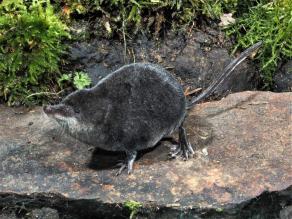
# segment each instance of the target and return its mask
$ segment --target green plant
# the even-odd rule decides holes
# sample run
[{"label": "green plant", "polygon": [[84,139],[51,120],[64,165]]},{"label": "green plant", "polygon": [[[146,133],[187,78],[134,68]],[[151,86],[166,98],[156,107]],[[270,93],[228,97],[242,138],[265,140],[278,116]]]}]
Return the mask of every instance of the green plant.
[{"label": "green plant", "polygon": [[59,71],[58,66],[60,60],[60,56],[64,50],[64,46],[60,41],[65,37],[69,37],[66,27],[55,14],[49,0],[34,0],[26,4],[21,0],[3,0],[0,6],[0,98],[8,102],[10,105],[18,102],[33,101],[24,97],[35,92],[48,91]]},{"label": "green plant", "polygon": [[249,13],[238,19],[236,23],[227,29],[227,35],[236,35],[237,43],[234,50],[235,51],[240,47],[246,48],[261,40],[264,42],[262,49],[262,51],[258,57],[261,64],[261,70],[266,88],[270,86],[272,82],[274,72],[278,64],[281,59],[288,59],[292,57],[292,0],[276,0],[268,3],[261,3],[250,9]]},{"label": "green plant", "polygon": [[58,78],[57,82],[59,86],[59,87],[63,87],[64,83],[66,82],[70,82],[72,79],[72,74],[62,74],[60,78]]},{"label": "green plant", "polygon": [[[55,0],[54,3],[54,5],[57,11],[60,11],[63,16],[63,18],[67,19],[70,19],[72,15],[76,14],[83,15],[81,14],[86,14],[89,10],[90,9],[91,1],[71,0]],[[66,20],[68,21],[70,20]]]},{"label": "green plant", "polygon": [[141,206],[143,205],[139,202],[134,201],[132,200],[128,200],[130,201],[126,201],[124,204],[125,207],[130,210],[131,214],[130,212],[130,219],[134,218],[134,217],[138,212],[139,208],[143,207]]},{"label": "green plant", "polygon": [[91,84],[91,80],[88,75],[87,73],[83,72],[76,72],[73,79],[73,83],[76,88],[80,90],[81,89],[85,88],[85,87],[90,85]]},{"label": "green plant", "polygon": [[132,32],[136,32],[139,30],[148,29],[153,25],[155,34],[160,31],[162,25],[165,24],[169,26],[175,26],[177,27],[187,25],[200,15],[204,15],[212,19],[219,18],[224,11],[233,12],[236,10],[238,0],[188,0],[184,1],[178,0],[132,0],[128,1],[122,0],[112,0],[108,1],[100,0],[95,0],[94,4],[96,9],[102,13],[107,18],[104,22],[104,26],[111,36],[111,31],[118,32],[122,29],[127,33]]},{"label": "green plant", "polygon": [[[96,0],[92,1],[80,0],[56,0],[55,5],[62,13],[66,18],[75,17],[69,15],[82,14],[85,16],[90,14],[91,19],[94,15],[99,19],[96,23],[98,26],[96,34],[104,36],[111,37],[116,34],[123,37],[124,42],[126,37],[130,37],[140,32],[153,34],[156,38],[162,31],[160,30],[167,28],[172,28],[176,30],[181,29],[185,29],[197,19],[202,16],[213,19],[218,19],[222,13],[232,13],[236,11],[239,0],[165,0],[132,0],[128,1],[124,0]],[[103,28],[106,32],[102,31]]]},{"label": "green plant", "polygon": [[91,80],[87,73],[81,71],[79,72],[75,72],[74,74],[74,78],[72,74],[62,74],[60,78],[57,81],[59,86],[62,87],[63,87],[64,83],[69,82],[69,83],[73,83],[74,87],[78,89],[78,90],[83,89],[91,84]]}]

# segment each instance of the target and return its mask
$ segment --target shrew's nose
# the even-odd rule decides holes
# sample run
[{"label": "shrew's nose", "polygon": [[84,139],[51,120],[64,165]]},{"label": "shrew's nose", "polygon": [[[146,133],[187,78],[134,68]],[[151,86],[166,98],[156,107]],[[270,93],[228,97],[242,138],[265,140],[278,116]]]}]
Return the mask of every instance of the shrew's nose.
[{"label": "shrew's nose", "polygon": [[52,111],[50,106],[46,105],[45,106],[44,104],[43,109],[45,113],[50,113]]}]

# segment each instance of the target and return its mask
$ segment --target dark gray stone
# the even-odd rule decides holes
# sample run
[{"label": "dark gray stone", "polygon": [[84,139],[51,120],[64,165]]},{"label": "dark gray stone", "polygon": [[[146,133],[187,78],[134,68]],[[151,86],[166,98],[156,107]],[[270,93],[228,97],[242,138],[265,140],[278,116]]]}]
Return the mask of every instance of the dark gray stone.
[{"label": "dark gray stone", "polygon": [[[200,88],[206,88],[218,75],[231,60],[227,50],[223,48],[218,48],[214,47],[210,48],[206,47],[203,47],[199,44],[194,42],[188,44],[183,50],[181,54],[177,58],[175,64],[175,73],[185,81],[193,87]],[[237,92],[247,90],[254,90],[257,86],[257,82],[256,77],[257,73],[255,69],[252,65],[245,61],[240,65],[236,68],[229,78],[217,89],[215,93],[217,96],[221,96],[230,91]]]},{"label": "dark gray stone", "polygon": [[[159,64],[171,71],[180,81],[185,88],[190,87],[193,89],[198,88],[206,88],[217,76],[232,59],[225,48],[221,48],[220,41],[223,36],[216,30],[209,29],[207,32],[195,31],[186,36],[181,34],[176,34],[172,32],[168,33],[163,40],[152,40],[140,35],[137,39],[127,40],[126,51],[124,49],[124,43],[119,41],[111,41],[97,38],[87,42],[76,43],[71,46],[68,57],[69,64],[67,65],[68,71],[83,70],[89,74],[94,84],[109,73],[128,63],[137,62],[149,62]],[[239,66],[231,76],[216,92],[216,96],[221,96],[230,91],[235,92],[247,90],[254,90],[257,86],[257,73],[252,63],[245,61]]]},{"label": "dark gray stone", "polygon": [[[114,69],[114,63],[118,63],[121,61],[117,60],[115,52],[110,52],[111,49],[114,49],[113,46],[108,46],[108,42],[101,41],[97,40],[93,40],[92,42],[78,42],[71,45],[68,52],[68,60],[70,64],[67,67],[69,71],[73,72],[81,70],[89,74],[94,84],[96,84],[100,79],[104,77]],[[107,64],[108,60],[110,60],[110,65]]]},{"label": "dark gray stone", "polygon": [[292,60],[288,60],[284,65],[283,64],[279,71],[277,71],[274,77],[274,85],[273,87],[274,91],[279,92],[283,92],[292,91]]},{"label": "dark gray stone", "polygon": [[292,205],[288,206],[287,206],[280,211],[280,219],[291,219],[292,217]]},{"label": "dark gray stone", "polygon": [[33,219],[59,219],[59,215],[57,210],[49,208],[42,207],[44,208],[36,209],[32,210],[30,213],[30,218]]},{"label": "dark gray stone", "polygon": [[194,37],[195,41],[201,44],[212,44],[212,37],[208,34],[201,31],[197,31],[194,33]]},{"label": "dark gray stone", "polygon": [[17,218],[14,212],[8,213],[1,213],[0,211],[0,218],[3,219],[17,219]]}]

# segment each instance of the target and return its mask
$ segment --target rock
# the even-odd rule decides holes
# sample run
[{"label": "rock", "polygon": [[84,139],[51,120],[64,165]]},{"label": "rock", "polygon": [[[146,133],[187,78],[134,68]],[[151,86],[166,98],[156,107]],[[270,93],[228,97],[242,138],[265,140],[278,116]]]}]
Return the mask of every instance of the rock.
[{"label": "rock", "polygon": [[109,46],[107,41],[99,40],[101,41],[96,40],[92,42],[86,42],[76,43],[70,46],[68,57],[69,64],[68,71],[79,71],[81,70],[89,74],[94,84],[95,84],[102,78],[106,76],[110,72],[115,70],[123,65],[122,57],[122,54],[120,54],[113,44]]},{"label": "rock", "polygon": [[274,77],[274,83],[273,90],[277,92],[283,92],[292,91],[292,60],[290,60],[282,66],[278,72],[277,71]]},{"label": "rock", "polygon": [[[121,157],[119,153],[110,153],[97,150],[92,154],[90,147],[64,134],[54,122],[48,120],[38,107],[33,109],[0,107],[0,208],[22,202],[28,205],[56,208],[78,212],[80,216],[89,215],[90,211],[110,219],[110,214],[121,215],[131,215],[125,207],[126,201],[135,200],[143,205],[142,213],[150,218],[165,218],[170,214],[195,218],[225,218],[246,218],[239,215],[249,215],[259,207],[258,200],[267,207],[256,213],[263,218],[274,208],[273,214],[279,216],[282,209],[291,205],[292,178],[291,111],[292,93],[252,92],[244,92],[230,95],[220,101],[202,103],[191,110],[186,120],[186,126],[191,143],[196,147],[196,156],[188,161],[167,159],[169,142],[165,140],[153,150],[148,151],[134,164],[134,175],[123,174],[118,177],[114,176],[117,170],[115,165]],[[282,215],[288,215],[285,211]]]},{"label": "rock", "polygon": [[3,219],[17,219],[16,215],[13,213],[3,213],[3,215],[0,211],[0,218]]},{"label": "rock", "polygon": [[46,208],[46,207],[31,209],[24,207],[25,206],[24,204],[18,205],[15,203],[14,202],[14,206],[9,206],[9,208],[4,208],[3,212],[2,213],[0,209],[0,218],[3,219],[15,219],[19,218],[28,219],[59,219],[59,215],[57,210],[50,208]]},{"label": "rock", "polygon": [[285,207],[284,209],[280,211],[280,219],[291,219],[292,217],[292,205]]},{"label": "rock", "polygon": [[[175,64],[175,73],[186,83],[196,88],[200,87],[205,88],[223,71],[224,67],[228,65],[231,60],[232,60],[228,54],[228,51],[224,48],[219,48],[212,46],[205,46],[198,43],[194,41],[190,41],[180,54],[176,59]],[[230,91],[235,92],[253,89],[257,87],[257,82],[256,78],[257,73],[254,67],[246,62],[245,62],[238,66],[232,74],[222,85],[216,92],[216,96],[221,96]]]},{"label": "rock", "polygon": [[40,209],[36,209],[32,210],[31,214],[30,215],[31,218],[34,219],[59,219],[58,211],[54,209],[48,208],[42,208]]},{"label": "rock", "polygon": [[[126,64],[134,62],[148,62],[160,64],[180,78],[183,86],[192,88],[207,87],[218,75],[231,60],[228,50],[220,45],[220,39],[224,37],[216,30],[210,29],[205,32],[199,30],[191,32],[188,36],[171,32],[167,33],[164,39],[159,41],[147,38],[141,35],[136,39],[128,40],[126,44],[126,54],[123,42],[97,38],[87,42],[77,42],[70,46],[68,57],[69,62],[65,68],[69,71],[83,70],[89,74],[94,84],[109,73]],[[248,62],[244,62],[238,67],[230,78],[217,90],[216,95],[221,96],[230,91],[235,92],[254,89],[258,86],[257,72],[254,67]]]}]

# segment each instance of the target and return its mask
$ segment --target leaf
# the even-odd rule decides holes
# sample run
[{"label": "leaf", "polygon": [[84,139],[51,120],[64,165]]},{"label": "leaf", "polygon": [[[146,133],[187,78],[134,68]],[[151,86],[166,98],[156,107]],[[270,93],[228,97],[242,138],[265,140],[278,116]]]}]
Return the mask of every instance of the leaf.
[{"label": "leaf", "polygon": [[67,17],[70,17],[71,11],[71,10],[66,4],[62,9],[63,14]]},{"label": "leaf", "polygon": [[78,90],[83,89],[87,86],[89,86],[91,84],[91,80],[88,75],[87,73],[83,72],[76,72],[74,77],[73,79],[73,83],[74,85]]},{"label": "leaf", "polygon": [[104,26],[108,33],[111,34],[112,32],[112,31],[109,21],[106,21],[104,24]]},{"label": "leaf", "polygon": [[224,27],[229,25],[235,23],[236,20],[232,17],[232,13],[227,13],[229,14],[222,14],[220,17],[221,23],[220,21],[219,26]]}]

